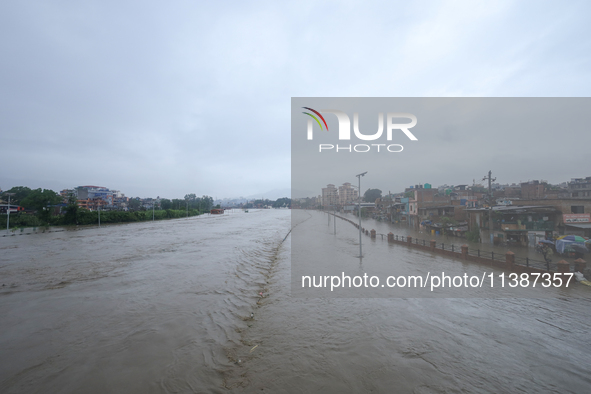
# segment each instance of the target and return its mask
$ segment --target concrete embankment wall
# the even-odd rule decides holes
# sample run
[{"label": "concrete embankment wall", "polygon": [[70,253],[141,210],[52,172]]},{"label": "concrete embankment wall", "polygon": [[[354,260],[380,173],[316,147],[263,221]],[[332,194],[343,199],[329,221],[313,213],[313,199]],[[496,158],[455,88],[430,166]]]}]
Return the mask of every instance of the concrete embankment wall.
[{"label": "concrete embankment wall", "polygon": [[[403,245],[408,247],[442,255],[455,259],[469,261],[482,264],[517,273],[537,273],[560,272],[572,272],[571,267],[569,262],[562,260],[555,264],[556,269],[543,269],[516,263],[514,253],[510,251],[506,252],[504,258],[500,253],[496,259],[493,253],[492,258],[471,254],[467,245],[462,245],[459,251],[453,250],[454,246],[451,245],[452,250],[445,249],[444,243],[439,246],[435,240],[419,240],[409,236],[405,237],[396,235],[390,232],[387,236],[387,243],[392,244]],[[586,262],[581,259],[574,260],[574,271],[584,272],[586,268]],[[376,239],[376,231],[366,229],[362,227],[361,232],[372,239]],[[347,218],[337,215],[331,214],[359,228],[359,224]]]}]

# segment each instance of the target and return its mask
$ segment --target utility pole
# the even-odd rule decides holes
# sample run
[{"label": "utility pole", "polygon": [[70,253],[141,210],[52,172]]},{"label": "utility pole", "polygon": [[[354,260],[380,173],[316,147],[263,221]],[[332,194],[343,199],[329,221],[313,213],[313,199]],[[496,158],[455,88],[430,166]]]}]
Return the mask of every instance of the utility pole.
[{"label": "utility pole", "polygon": [[9,227],[10,209],[10,198],[11,196],[17,194],[15,193],[6,193],[4,194],[8,195],[7,216],[7,232],[9,232]]},{"label": "utility pole", "polygon": [[100,228],[100,204],[99,202],[98,209],[98,225]]},{"label": "utility pole", "polygon": [[334,235],[336,235],[336,205],[334,205],[334,212],[333,216],[334,228]]},{"label": "utility pole", "polygon": [[483,180],[488,180],[489,202],[489,225],[490,243],[494,245],[493,226],[493,220],[492,216],[493,210],[492,208],[493,204],[493,200],[492,187],[491,183],[496,180],[496,178],[492,178],[492,171],[489,170],[488,175],[483,178]]},{"label": "utility pole", "polygon": [[154,220],[154,200],[152,206],[153,204],[153,222]]},{"label": "utility pole", "polygon": [[362,240],[361,219],[361,200],[362,202],[361,195],[360,178],[366,174],[368,173],[366,172],[359,174],[355,176],[358,177],[359,203],[358,207],[359,223],[359,241],[360,251],[359,258],[362,258]]}]

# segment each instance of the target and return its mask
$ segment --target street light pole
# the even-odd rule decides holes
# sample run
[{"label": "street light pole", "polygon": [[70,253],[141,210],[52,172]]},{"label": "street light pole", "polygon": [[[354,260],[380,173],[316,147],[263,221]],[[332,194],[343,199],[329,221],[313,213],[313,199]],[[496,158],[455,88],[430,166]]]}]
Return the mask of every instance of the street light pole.
[{"label": "street light pole", "polygon": [[488,180],[489,202],[489,228],[490,244],[494,244],[493,224],[493,220],[492,216],[493,212],[493,202],[492,204],[493,198],[492,187],[491,182],[496,180],[496,178],[492,178],[492,171],[489,170],[488,175],[483,178],[483,180]]},{"label": "street light pole", "polygon": [[362,258],[362,240],[361,219],[361,194],[360,179],[368,172],[366,172],[359,174],[355,176],[358,177],[358,182],[359,194],[358,198],[359,198],[358,208],[359,224],[359,242],[360,252],[359,257]]},{"label": "street light pole", "polygon": [[6,193],[4,194],[8,195],[8,199],[7,214],[7,232],[9,232],[9,226],[10,208],[10,198],[11,196],[17,194],[15,193]]}]

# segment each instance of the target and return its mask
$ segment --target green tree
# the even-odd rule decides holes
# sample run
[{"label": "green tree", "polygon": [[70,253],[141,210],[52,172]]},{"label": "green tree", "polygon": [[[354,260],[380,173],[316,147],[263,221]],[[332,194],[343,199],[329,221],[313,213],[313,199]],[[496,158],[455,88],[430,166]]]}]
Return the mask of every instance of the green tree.
[{"label": "green tree", "polygon": [[42,189],[41,188],[31,191],[27,197],[21,201],[20,205],[27,209],[31,209],[36,211],[39,218],[47,222],[50,222],[51,212],[51,206],[58,204],[62,201],[61,197],[54,191],[49,189]]},{"label": "green tree", "polygon": [[213,207],[213,198],[209,196],[204,195],[199,199],[199,203],[198,208],[201,212],[206,212],[210,211]]},{"label": "green tree", "polygon": [[274,208],[287,207],[291,206],[291,199],[286,197],[282,198],[280,198],[273,202],[272,205]]},{"label": "green tree", "polygon": [[381,198],[382,192],[380,189],[368,189],[364,194],[364,201],[367,202],[373,203],[377,200],[375,199]]},{"label": "green tree", "polygon": [[471,242],[478,243],[480,240],[480,236],[478,228],[473,230],[469,231],[466,232],[466,238]]},{"label": "green tree", "polygon": [[15,193],[15,195],[11,196],[11,204],[19,204],[20,206],[20,202],[26,198],[32,191],[29,187],[19,186],[17,187],[13,187],[9,190],[5,191],[8,193]]},{"label": "green tree", "polygon": [[135,211],[139,209],[141,205],[139,198],[130,198],[128,205],[130,210],[133,211]]},{"label": "green tree", "polygon": [[172,202],[172,208],[173,210],[177,210],[184,209],[186,204],[185,200],[179,199],[173,199]]},{"label": "green tree", "polygon": [[77,224],[77,213],[79,208],[77,202],[76,195],[75,197],[74,193],[70,193],[68,196],[68,204],[66,208],[66,212],[64,216],[64,223],[67,224]]},{"label": "green tree", "polygon": [[172,201],[168,199],[161,199],[160,201],[161,209],[165,210],[172,209]]}]

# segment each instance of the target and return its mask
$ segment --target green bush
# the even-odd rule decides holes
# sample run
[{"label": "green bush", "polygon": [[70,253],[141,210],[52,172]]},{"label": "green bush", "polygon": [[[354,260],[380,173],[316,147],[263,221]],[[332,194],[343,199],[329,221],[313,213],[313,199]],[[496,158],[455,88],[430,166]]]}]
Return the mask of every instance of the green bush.
[{"label": "green bush", "polygon": [[[101,211],[100,219],[102,223],[122,223],[127,222],[150,221],[154,216],[154,220],[160,220],[186,217],[187,213],[186,210],[159,210],[153,212],[149,210],[147,211],[137,211],[133,212],[117,211]],[[98,224],[98,212],[96,211],[78,210],[77,217],[78,224]],[[199,210],[189,209],[189,216],[195,216],[199,214]]]},{"label": "green bush", "polygon": [[[10,218],[10,228],[21,227],[37,227],[43,224],[41,220],[37,216],[29,214],[21,213],[11,213]],[[0,217],[0,229],[6,228],[6,223],[8,215],[2,214]]]},{"label": "green bush", "polygon": [[[47,217],[48,222],[35,215],[22,213],[15,213],[10,215],[10,228],[29,227],[41,227],[48,224],[60,226],[73,224],[84,225],[89,225],[98,224],[98,212],[81,209],[76,210],[75,223],[72,223],[72,218],[65,215],[59,215]],[[152,220],[153,216],[152,210],[130,212],[122,211],[101,211],[100,216],[101,224],[105,223],[119,223],[145,221]],[[187,216],[187,210],[172,210],[160,210],[154,211],[154,220],[182,218]],[[0,215],[0,228],[6,228],[7,215]],[[199,210],[195,209],[189,209],[188,214],[192,217],[200,214]]]},{"label": "green bush", "polygon": [[479,230],[477,229],[474,230],[466,232],[466,237],[468,241],[476,243],[480,242],[480,237]]},{"label": "green bush", "polygon": [[[137,211],[133,212],[115,211],[101,211],[101,223],[119,223],[140,222],[148,220],[152,220],[152,211]],[[164,211],[154,211],[154,220],[171,219],[183,218],[187,216],[187,210],[176,210],[168,209]],[[77,218],[78,220],[78,224],[94,224],[98,223],[98,211],[93,211],[79,210]],[[199,215],[199,211],[195,209],[189,209],[189,216]]]}]

